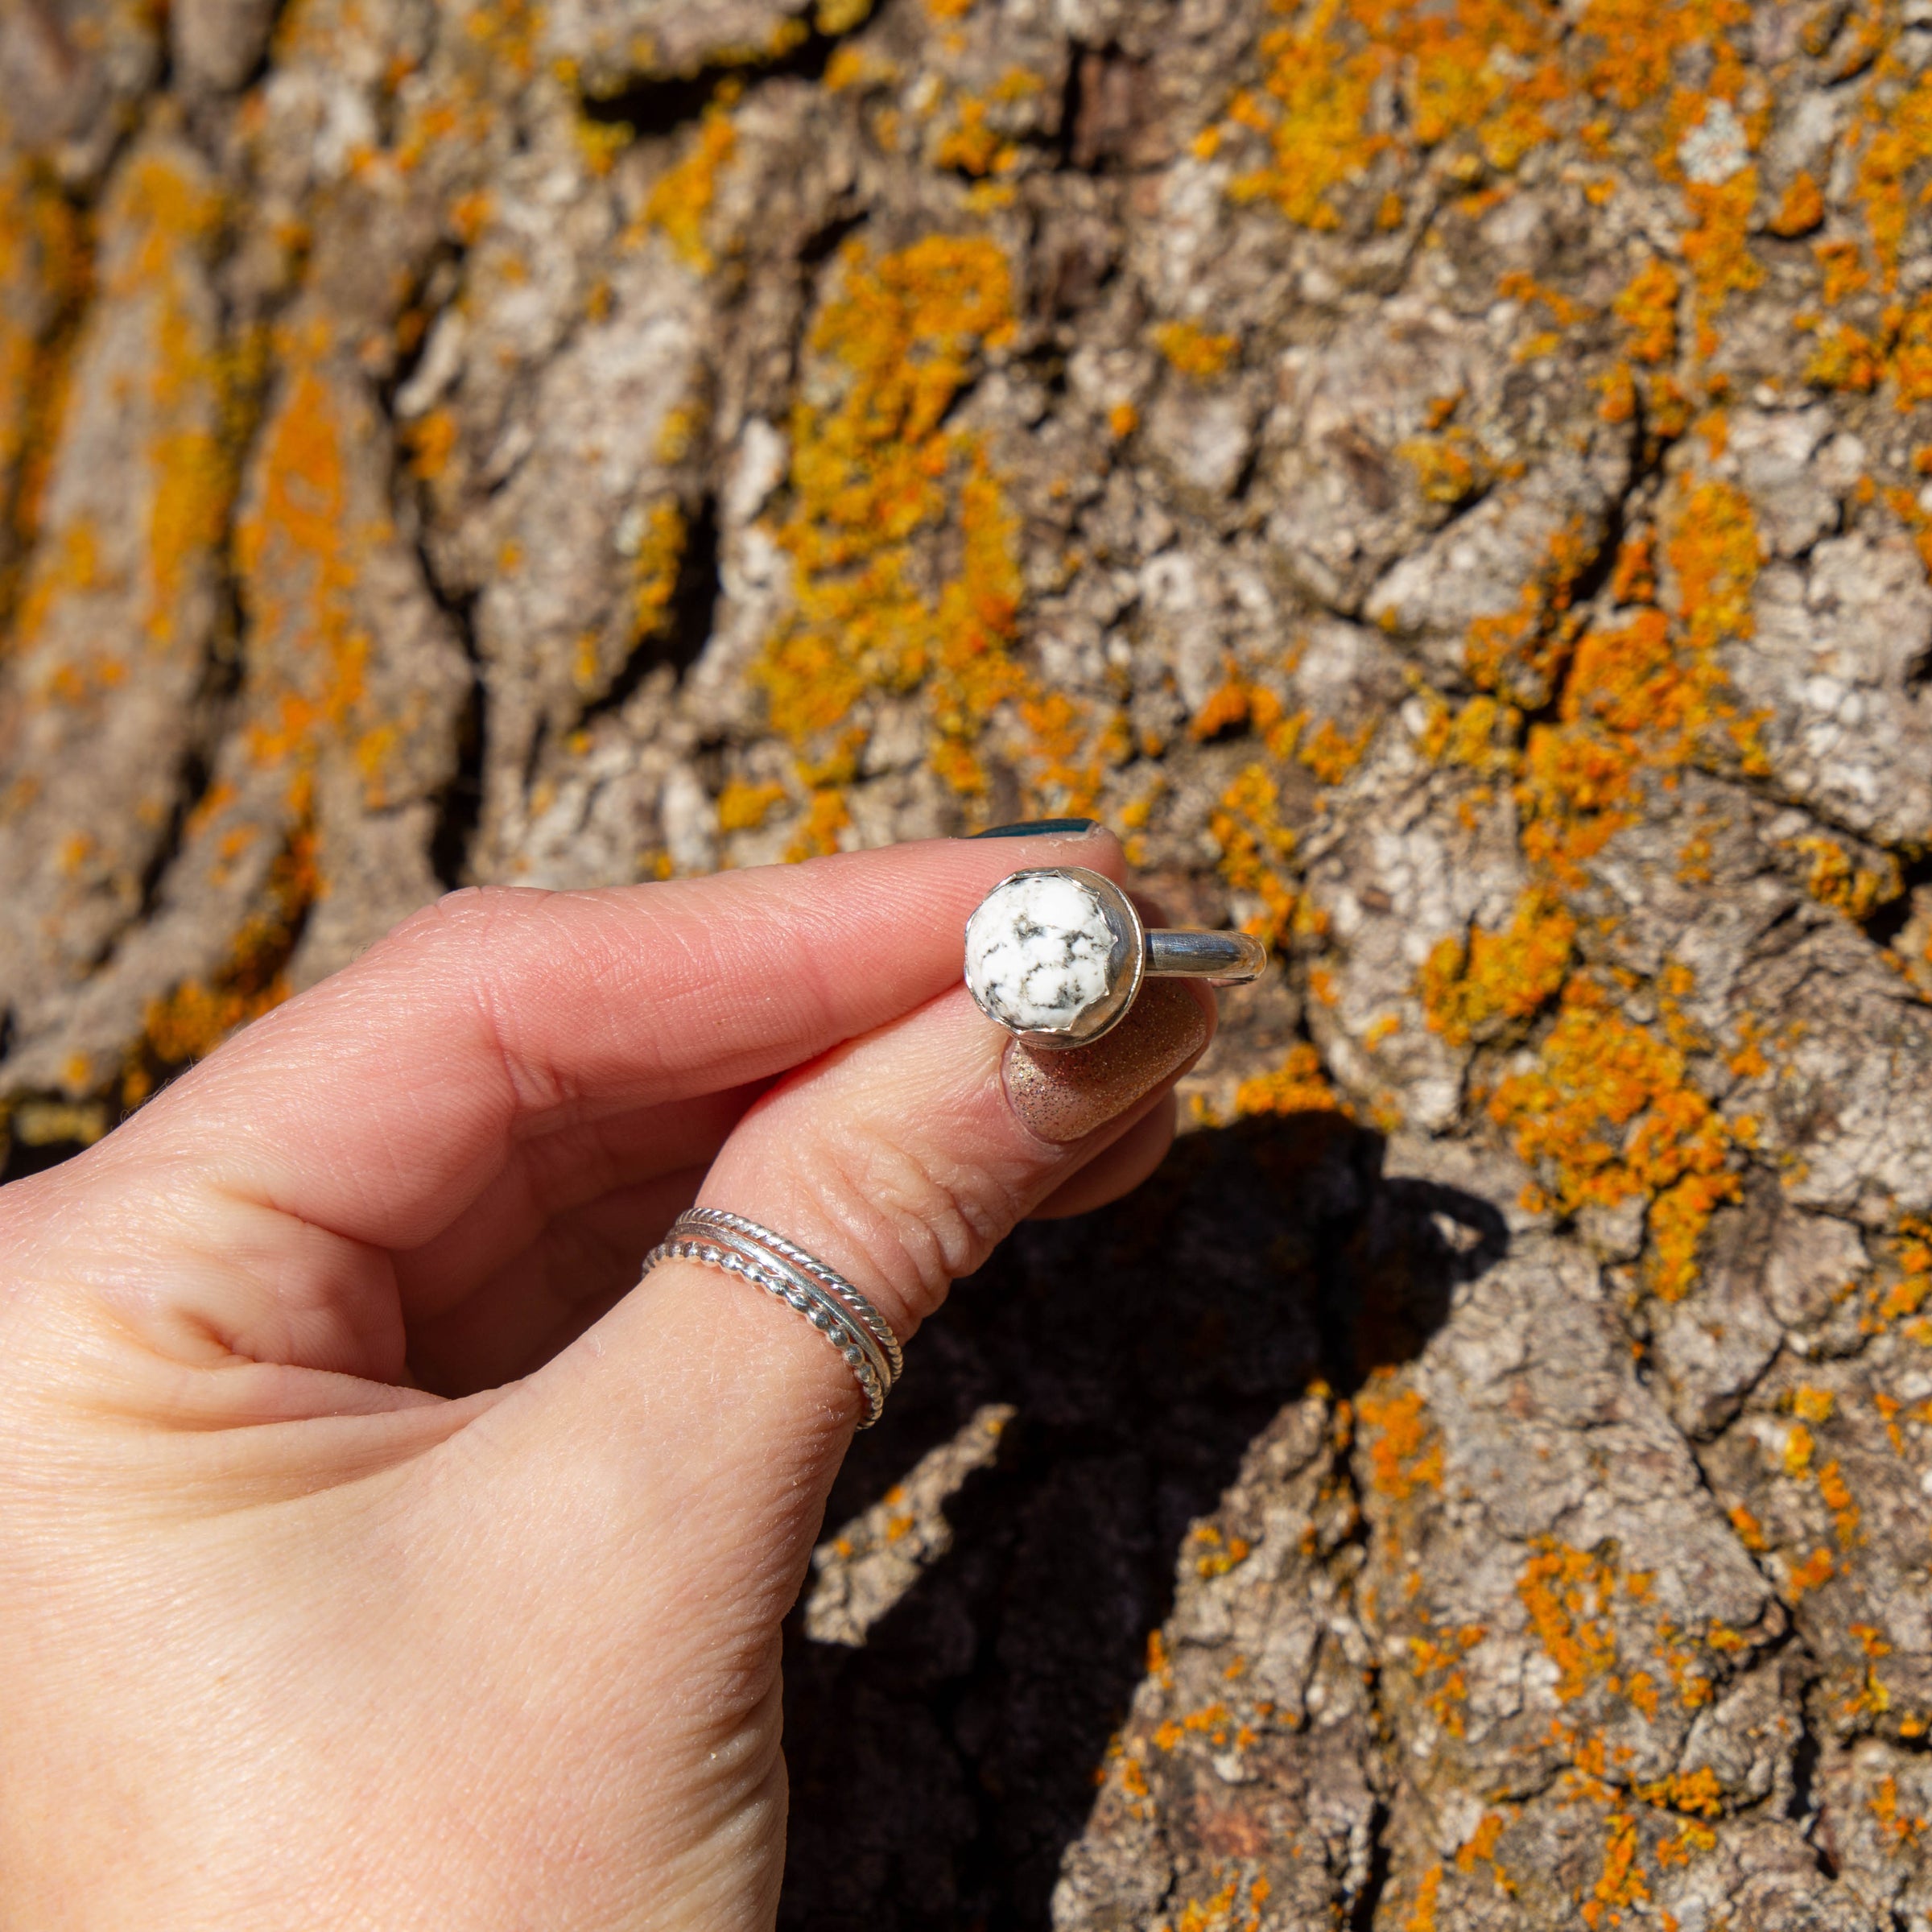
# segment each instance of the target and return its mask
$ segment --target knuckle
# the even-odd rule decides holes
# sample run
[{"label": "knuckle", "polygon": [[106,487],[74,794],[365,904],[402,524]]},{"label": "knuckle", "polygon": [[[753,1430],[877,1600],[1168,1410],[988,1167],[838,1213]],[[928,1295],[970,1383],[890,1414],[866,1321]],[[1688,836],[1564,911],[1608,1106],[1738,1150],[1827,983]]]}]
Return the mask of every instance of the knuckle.
[{"label": "knuckle", "polygon": [[976,1269],[1018,1218],[1019,1203],[1010,1189],[982,1166],[947,1160],[886,1140],[869,1138],[862,1146],[829,1150],[836,1167],[836,1185],[825,1203],[854,1245],[889,1282],[924,1315],[943,1298],[952,1280]]}]

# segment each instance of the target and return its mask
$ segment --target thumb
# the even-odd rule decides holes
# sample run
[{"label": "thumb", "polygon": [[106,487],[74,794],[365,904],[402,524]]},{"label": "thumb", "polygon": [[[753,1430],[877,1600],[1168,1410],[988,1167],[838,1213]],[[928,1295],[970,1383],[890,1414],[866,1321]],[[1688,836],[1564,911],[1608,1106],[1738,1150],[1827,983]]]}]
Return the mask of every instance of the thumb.
[{"label": "thumb", "polygon": [[[667,1587],[704,1617],[655,1620],[648,1642],[687,1645],[694,1682],[757,1668],[802,1580],[831,1482],[861,1410],[858,1386],[839,1352],[790,1307],[741,1279],[689,1260],[661,1262],[637,1292],[492,1412],[519,1484],[529,1484],[578,1586],[634,1629],[639,1601]],[[952,1278],[974,1270],[1020,1219],[1156,1109],[1212,1033],[1212,996],[1185,983],[1151,981],[1121,1025],[1090,1048],[1033,1056],[981,1016],[962,987],[803,1070],[762,1100],[736,1128],[708,1176],[699,1200],[754,1220],[806,1249],[858,1286],[905,1343],[943,1299]]]}]

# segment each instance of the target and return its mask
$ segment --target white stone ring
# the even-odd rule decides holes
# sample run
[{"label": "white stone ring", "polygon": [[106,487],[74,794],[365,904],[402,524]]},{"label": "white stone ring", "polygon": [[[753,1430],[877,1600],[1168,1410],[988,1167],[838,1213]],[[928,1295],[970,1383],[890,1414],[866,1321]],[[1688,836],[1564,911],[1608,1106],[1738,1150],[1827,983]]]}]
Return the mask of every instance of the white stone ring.
[{"label": "white stone ring", "polygon": [[976,908],[965,928],[965,982],[980,1009],[1030,1047],[1062,1048],[1084,1046],[1102,1037],[1124,1018],[1147,976],[1200,978],[1220,985],[1257,979],[1267,966],[1267,951],[1259,940],[1239,932],[1146,928],[1126,893],[1105,877],[1081,867],[1055,867],[1016,871],[996,886]]}]

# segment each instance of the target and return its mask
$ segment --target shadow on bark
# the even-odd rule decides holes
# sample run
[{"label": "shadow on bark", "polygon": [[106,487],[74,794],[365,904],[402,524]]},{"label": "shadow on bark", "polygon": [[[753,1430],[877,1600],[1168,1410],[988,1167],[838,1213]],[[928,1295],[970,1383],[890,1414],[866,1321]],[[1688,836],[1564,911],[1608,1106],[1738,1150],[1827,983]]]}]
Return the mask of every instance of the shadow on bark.
[{"label": "shadow on bark", "polygon": [[1213,1510],[1252,1439],[1317,1377],[1347,1393],[1377,1366],[1413,1356],[1447,1316],[1455,1283],[1493,1264],[1508,1246],[1504,1219],[1493,1204],[1433,1183],[1383,1177],[1383,1140],[1333,1114],[1306,1114],[1193,1135],[1137,1195],[1103,1214],[1024,1228],[919,1337],[904,1380],[878,1429],[859,1438],[828,1511],[828,1531],[864,1509],[989,1402],[1016,1408],[995,1465],[970,1478],[947,1506],[954,1544],[853,1649],[810,1641],[795,1612],[786,1641],[786,1747],[792,1780],[790,1854],[780,1923],[785,1932],[1014,1932],[1045,1926],[1062,1852],[1085,1825],[1103,1753],[1145,1669],[1147,1636],[1169,1612],[1177,1551],[1193,1520]]}]

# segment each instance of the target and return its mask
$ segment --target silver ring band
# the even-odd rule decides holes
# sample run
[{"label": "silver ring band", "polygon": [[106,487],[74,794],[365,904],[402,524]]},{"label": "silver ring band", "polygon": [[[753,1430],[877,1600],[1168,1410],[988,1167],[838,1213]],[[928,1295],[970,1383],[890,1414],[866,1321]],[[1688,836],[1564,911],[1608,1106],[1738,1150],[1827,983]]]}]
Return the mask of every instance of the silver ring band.
[{"label": "silver ring band", "polygon": [[1267,949],[1258,939],[1239,931],[1144,927],[1145,974],[1150,977],[1195,977],[1225,984],[1242,984],[1259,976],[1267,965]]},{"label": "silver ring band", "polygon": [[859,1384],[866,1408],[858,1427],[869,1428],[877,1421],[887,1395],[902,1368],[902,1352],[890,1325],[856,1286],[795,1244],[752,1221],[717,1210],[693,1209],[679,1216],[642,1262],[645,1276],[662,1260],[671,1257],[692,1260],[746,1279],[799,1312],[838,1351]]},{"label": "silver ring band", "polygon": [[784,1237],[746,1219],[723,1210],[702,1208],[688,1210],[679,1220],[736,1233],[762,1245],[774,1257],[811,1275],[824,1290],[838,1300],[870,1335],[886,1360],[887,1389],[904,1371],[901,1343],[875,1307],[848,1279]]}]

